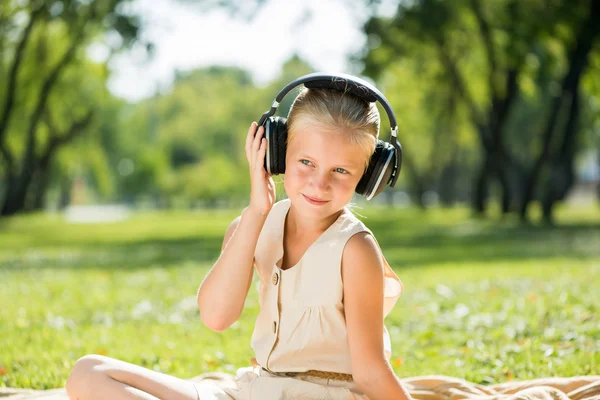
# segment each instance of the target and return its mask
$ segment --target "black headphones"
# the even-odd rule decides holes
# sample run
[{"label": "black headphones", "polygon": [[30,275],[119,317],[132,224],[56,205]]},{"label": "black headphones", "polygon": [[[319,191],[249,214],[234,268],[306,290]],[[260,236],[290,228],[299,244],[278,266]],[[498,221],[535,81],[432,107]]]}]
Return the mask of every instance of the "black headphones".
[{"label": "black headphones", "polygon": [[269,175],[284,174],[288,131],[287,119],[282,117],[273,117],[283,97],[294,88],[301,84],[308,88],[319,88],[340,90],[354,95],[371,103],[378,100],[385,110],[390,121],[391,132],[390,143],[378,139],[375,151],[370,160],[368,167],[357,185],[355,192],[364,196],[369,200],[381,192],[388,183],[394,188],[401,169],[402,157],[402,148],[397,138],[398,127],[394,114],[387,100],[380,91],[365,80],[346,74],[334,74],[312,73],[294,80],[283,88],[276,97],[270,109],[261,116],[257,126],[265,125],[265,136],[268,141],[268,146],[265,159],[265,169]]}]

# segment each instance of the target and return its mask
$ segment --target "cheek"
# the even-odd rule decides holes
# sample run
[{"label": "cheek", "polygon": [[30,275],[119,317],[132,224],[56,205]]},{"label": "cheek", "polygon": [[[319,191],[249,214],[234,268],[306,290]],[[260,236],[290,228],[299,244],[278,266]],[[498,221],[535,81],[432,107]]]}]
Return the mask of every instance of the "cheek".
[{"label": "cheek", "polygon": [[310,169],[305,167],[304,168],[300,165],[286,164],[285,178],[287,179],[296,181],[301,179],[305,179],[310,176]]},{"label": "cheek", "polygon": [[356,187],[358,183],[357,179],[353,177],[352,178],[348,177],[347,179],[340,179],[339,182],[339,187],[344,190],[353,191]]},{"label": "cheek", "polygon": [[298,187],[302,184],[303,180],[307,178],[303,176],[303,175],[299,168],[286,164],[286,170],[284,174],[284,188],[288,191],[291,189]]}]

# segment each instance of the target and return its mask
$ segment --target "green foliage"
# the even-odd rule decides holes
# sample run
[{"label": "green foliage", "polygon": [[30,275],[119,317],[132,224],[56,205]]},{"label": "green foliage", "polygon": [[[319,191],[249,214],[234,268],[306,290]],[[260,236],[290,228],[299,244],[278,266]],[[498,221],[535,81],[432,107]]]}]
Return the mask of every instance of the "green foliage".
[{"label": "green foliage", "polygon": [[[110,196],[112,187],[105,160],[107,157],[102,148],[94,145],[99,136],[91,134],[89,139],[73,145],[75,138],[87,132],[98,132],[97,117],[108,96],[106,85],[108,74],[106,63],[96,63],[89,60],[86,53],[87,46],[99,40],[104,33],[110,32],[115,40],[104,47],[115,52],[132,45],[137,40],[139,24],[136,17],[123,11],[128,0],[82,2],[64,0],[49,2],[31,1],[9,2],[0,9],[0,47],[4,50],[0,59],[0,80],[7,83],[0,91],[0,160],[3,193],[0,199],[0,214],[8,215],[41,207],[48,188],[54,182],[72,179],[73,172],[63,168],[69,165],[78,164],[77,174],[89,176],[103,196]],[[70,144],[69,152],[60,153],[60,148]],[[63,167],[55,169],[55,164]]]},{"label": "green foliage", "polygon": [[[435,0],[421,0],[409,2],[399,2],[395,15],[389,18],[376,16],[369,19],[363,28],[368,38],[368,49],[361,58],[364,65],[363,73],[374,78],[384,90],[397,113],[400,129],[399,136],[405,147],[408,164],[404,177],[409,188],[418,193],[424,188],[437,189],[444,183],[445,172],[459,165],[462,177],[474,175],[482,157],[484,137],[502,122],[502,142],[508,154],[505,164],[514,164],[516,192],[522,190],[522,179],[539,154],[541,132],[548,117],[550,101],[557,91],[566,68],[576,35],[589,10],[588,2],[567,3],[560,1],[520,1],[508,0],[489,2],[474,0],[447,1]],[[591,61],[582,93],[584,98],[596,98],[600,93],[589,81],[597,75],[598,67]],[[509,94],[510,73],[514,70],[518,74],[515,99],[505,111],[503,102]],[[583,117],[580,127],[586,137],[594,130],[593,123]],[[590,140],[582,142],[582,150],[590,146]],[[564,126],[564,118],[558,121],[558,126]]]},{"label": "green foliage", "polygon": [[[268,109],[276,93],[290,81],[313,70],[311,66],[295,55],[282,66],[279,76],[265,86],[255,85],[249,72],[236,67],[215,66],[178,72],[171,88],[133,105],[111,96],[106,87],[109,76],[108,59],[97,63],[89,59],[89,46],[103,46],[111,55],[131,48],[136,43],[145,46],[151,55],[152,44],[139,42],[140,21],[129,6],[131,0],[99,1],[60,0],[51,2],[11,1],[0,4],[0,82],[7,80],[28,20],[35,20],[17,76],[17,92],[6,135],[0,134],[0,150],[3,143],[16,160],[15,175],[26,169],[21,164],[26,157],[27,137],[46,80],[72,46],[76,49],[53,85],[35,133],[35,156],[40,158],[55,132],[65,132],[91,110],[94,118],[81,134],[58,150],[50,166],[49,190],[55,195],[78,177],[84,178],[95,202],[152,203],[163,206],[244,202],[248,195],[249,185],[243,142],[249,125]],[[367,48],[358,51],[364,74],[374,79],[391,103],[399,123],[399,138],[404,147],[405,165],[396,190],[409,189],[418,202],[428,190],[436,190],[449,200],[466,201],[473,191],[472,182],[483,155],[482,132],[494,125],[494,110],[507,94],[508,74],[513,68],[518,70],[517,96],[508,112],[502,139],[515,166],[515,187],[521,188],[524,171],[532,166],[540,148],[539,137],[549,113],[549,100],[556,93],[579,27],[586,15],[589,0],[573,3],[556,0],[539,1],[421,0],[399,3],[395,15],[389,18],[373,17],[366,22]],[[582,81],[581,139],[578,143],[578,153],[598,147],[599,57],[596,47]],[[202,12],[219,7],[248,19],[267,1],[182,1]],[[286,116],[295,93],[290,93],[283,101],[277,115]],[[0,111],[7,93],[8,85],[0,85]],[[381,139],[389,136],[386,118],[382,118]],[[9,171],[0,151],[0,176]],[[6,188],[6,180],[0,182],[0,196]],[[559,118],[557,125],[563,126],[565,118]],[[380,1],[367,1],[369,7]]]},{"label": "green foliage", "polygon": [[[127,176],[119,175],[117,168],[113,172],[120,196],[132,201],[152,194],[160,204],[207,204],[214,205],[221,201],[245,201],[250,194],[248,168],[244,147],[247,130],[252,121],[257,121],[264,112],[268,110],[274,97],[285,84],[299,76],[311,72],[311,68],[297,57],[293,57],[283,66],[281,76],[266,87],[262,88],[255,85],[247,71],[233,67],[209,67],[188,72],[179,72],[171,89],[123,110],[120,116],[121,126],[115,128],[122,132],[116,150],[116,159],[129,159],[133,164],[133,172]],[[290,94],[281,105],[278,115],[285,116],[293,99]]]}]

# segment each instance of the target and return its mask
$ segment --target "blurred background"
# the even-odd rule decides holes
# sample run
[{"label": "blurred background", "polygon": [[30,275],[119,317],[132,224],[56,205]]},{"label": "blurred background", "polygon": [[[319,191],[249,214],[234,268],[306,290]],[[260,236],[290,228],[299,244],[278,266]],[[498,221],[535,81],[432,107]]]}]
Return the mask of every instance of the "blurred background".
[{"label": "blurred background", "polygon": [[[332,1],[218,0],[5,0],[0,6],[0,218],[39,211],[76,210],[68,207],[101,206],[114,215],[119,209],[240,207],[248,202],[249,184],[243,142],[249,124],[267,110],[278,91],[297,76],[314,71],[338,71],[358,75],[373,82],[390,100],[399,122],[399,138],[404,147],[404,164],[399,183],[372,201],[399,207],[413,205],[424,208],[462,204],[482,216],[491,205],[525,220],[531,219],[531,206],[538,207],[544,221],[552,222],[555,204],[599,204],[600,163],[600,6],[597,1],[529,0],[525,1],[441,0],[338,0]],[[284,100],[277,115],[286,115],[294,93]],[[389,139],[389,125],[383,112],[381,138]]]},{"label": "blurred background", "polygon": [[[198,287],[220,254],[224,231],[249,201],[250,186],[244,144],[248,126],[268,110],[279,90],[293,79],[313,71],[337,71],[357,75],[374,83],[389,99],[397,117],[405,159],[398,183],[369,202],[355,195],[353,210],[375,234],[387,259],[404,283],[405,293],[385,321],[394,347],[391,365],[400,377],[442,373],[483,384],[541,377],[600,374],[600,156],[600,1],[592,0],[33,0],[1,0],[0,11],[0,387],[62,388],[75,361],[85,354],[101,354],[184,378],[215,370],[231,372],[250,363],[250,337],[259,308],[256,275],[241,318],[224,332],[212,332],[200,322],[196,296]],[[277,115],[286,116],[295,92],[283,100]],[[389,123],[382,109],[381,139],[389,139]],[[278,198],[285,197],[281,175],[275,178]]]}]

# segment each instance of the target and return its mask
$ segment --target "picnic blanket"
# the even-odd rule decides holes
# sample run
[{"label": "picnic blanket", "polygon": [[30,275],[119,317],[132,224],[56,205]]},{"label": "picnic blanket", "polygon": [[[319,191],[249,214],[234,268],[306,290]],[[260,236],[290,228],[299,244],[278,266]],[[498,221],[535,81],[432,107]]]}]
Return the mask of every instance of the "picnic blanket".
[{"label": "picnic blanket", "polygon": [[[400,379],[415,400],[569,400],[600,400],[600,376],[551,377],[520,381],[511,381],[503,383],[488,385],[477,384],[466,380],[440,375],[432,375],[404,378]],[[64,388],[41,391],[22,389],[0,388],[0,398],[12,400],[30,399],[43,400],[69,400]],[[219,385],[232,385],[234,376],[226,373],[214,372],[200,375],[189,380],[195,382],[209,382]]]}]

